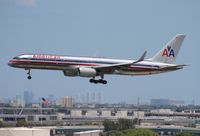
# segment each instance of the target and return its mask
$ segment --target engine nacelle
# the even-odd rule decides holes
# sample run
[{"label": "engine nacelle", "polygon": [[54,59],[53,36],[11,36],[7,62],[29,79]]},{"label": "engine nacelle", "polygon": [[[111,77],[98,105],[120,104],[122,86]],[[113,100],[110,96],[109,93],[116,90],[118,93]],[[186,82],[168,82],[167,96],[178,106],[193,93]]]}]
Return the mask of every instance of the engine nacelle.
[{"label": "engine nacelle", "polygon": [[82,67],[80,67],[79,70],[79,76],[84,77],[95,77],[97,74],[96,70],[92,68]]},{"label": "engine nacelle", "polygon": [[69,68],[63,71],[65,76],[79,76],[79,72],[78,68]]}]

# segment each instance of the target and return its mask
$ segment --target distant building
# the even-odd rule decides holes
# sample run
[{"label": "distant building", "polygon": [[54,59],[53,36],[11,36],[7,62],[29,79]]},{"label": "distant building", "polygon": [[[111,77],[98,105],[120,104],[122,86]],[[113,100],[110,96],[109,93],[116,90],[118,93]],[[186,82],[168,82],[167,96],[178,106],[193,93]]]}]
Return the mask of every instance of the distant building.
[{"label": "distant building", "polygon": [[33,92],[29,91],[24,91],[24,98],[25,104],[31,104],[35,102],[35,98]]},{"label": "distant building", "polygon": [[149,112],[156,114],[173,114],[175,112],[170,109],[153,109]]},{"label": "distant building", "polygon": [[73,98],[73,104],[77,105],[75,106],[80,105],[82,107],[84,107],[84,105],[90,105],[101,104],[102,102],[102,96],[101,92],[87,92],[83,94],[74,95],[76,96]]},{"label": "distant building", "polygon": [[74,103],[76,103],[76,104],[81,102],[80,98],[80,94],[79,94],[77,95],[76,95],[74,99]]},{"label": "distant building", "polygon": [[49,132],[50,133],[48,129],[34,128],[30,127],[32,128],[20,127],[22,128],[8,128],[10,129],[6,128],[1,128],[0,131],[1,136],[37,136],[35,135],[40,136],[49,136]]},{"label": "distant building", "polygon": [[185,101],[179,100],[170,100],[170,105],[181,106],[185,104]]},{"label": "distant building", "polygon": [[66,96],[62,98],[57,101],[57,105],[59,105],[63,107],[72,108],[73,106],[73,101],[71,96]]},{"label": "distant building", "polygon": [[55,101],[55,95],[53,94],[49,94],[48,99],[50,101]]},{"label": "distant building", "polygon": [[10,102],[10,105],[14,107],[24,107],[25,105],[25,104],[20,95],[16,95]]},{"label": "distant building", "polygon": [[51,94],[50,94],[47,99],[48,101],[48,105],[52,106],[55,105],[56,105],[56,100],[55,95]]},{"label": "distant building", "polygon": [[180,106],[185,104],[185,102],[180,100],[176,100],[162,99],[151,99],[151,105],[156,106],[165,106],[169,105]]},{"label": "distant building", "polygon": [[101,130],[92,130],[90,131],[86,131],[78,132],[74,132],[73,136],[99,136],[101,132],[104,132]]},{"label": "distant building", "polygon": [[89,104],[90,102],[90,94],[91,93],[87,92],[86,97],[86,103]]},{"label": "distant building", "polygon": [[90,97],[91,97],[90,103],[96,103],[96,96],[95,92],[92,92]]},{"label": "distant building", "polygon": [[97,104],[101,104],[102,99],[102,95],[100,91],[99,93],[96,94],[96,98],[97,98],[96,102]]}]

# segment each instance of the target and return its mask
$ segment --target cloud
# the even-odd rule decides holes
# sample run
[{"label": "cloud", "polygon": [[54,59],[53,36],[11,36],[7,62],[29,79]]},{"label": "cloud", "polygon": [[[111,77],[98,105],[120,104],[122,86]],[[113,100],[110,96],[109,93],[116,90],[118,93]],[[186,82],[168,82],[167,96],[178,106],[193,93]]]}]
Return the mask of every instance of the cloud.
[{"label": "cloud", "polygon": [[36,0],[16,0],[16,2],[25,6],[30,7],[35,7],[36,5]]}]

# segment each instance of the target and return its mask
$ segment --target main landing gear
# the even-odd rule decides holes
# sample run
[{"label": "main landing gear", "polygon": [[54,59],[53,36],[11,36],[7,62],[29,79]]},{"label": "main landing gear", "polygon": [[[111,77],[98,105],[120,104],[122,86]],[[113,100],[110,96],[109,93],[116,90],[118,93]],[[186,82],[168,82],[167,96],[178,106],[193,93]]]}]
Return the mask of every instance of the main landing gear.
[{"label": "main landing gear", "polygon": [[97,80],[93,77],[93,78],[88,81],[91,83],[98,84],[99,83],[103,84],[107,84],[107,81],[102,79],[105,77],[103,76],[101,76],[101,79]]},{"label": "main landing gear", "polygon": [[98,84],[97,83],[107,84],[107,81],[102,79],[97,80],[93,79],[88,80],[90,81],[90,83]]},{"label": "main landing gear", "polygon": [[28,69],[28,74],[27,72],[28,76],[28,77],[26,78],[30,80],[32,77],[31,76],[30,69]]}]

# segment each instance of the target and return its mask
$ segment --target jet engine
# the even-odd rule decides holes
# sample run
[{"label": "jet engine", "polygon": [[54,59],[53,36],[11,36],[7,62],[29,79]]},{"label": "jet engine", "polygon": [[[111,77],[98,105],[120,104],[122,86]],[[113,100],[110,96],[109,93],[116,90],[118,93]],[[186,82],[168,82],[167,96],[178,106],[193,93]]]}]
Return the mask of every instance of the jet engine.
[{"label": "jet engine", "polygon": [[78,68],[69,68],[63,71],[65,76],[79,76],[79,73]]},{"label": "jet engine", "polygon": [[79,76],[84,77],[93,77],[97,76],[97,73],[95,69],[91,68],[84,67],[80,67],[78,70],[79,72]]}]

